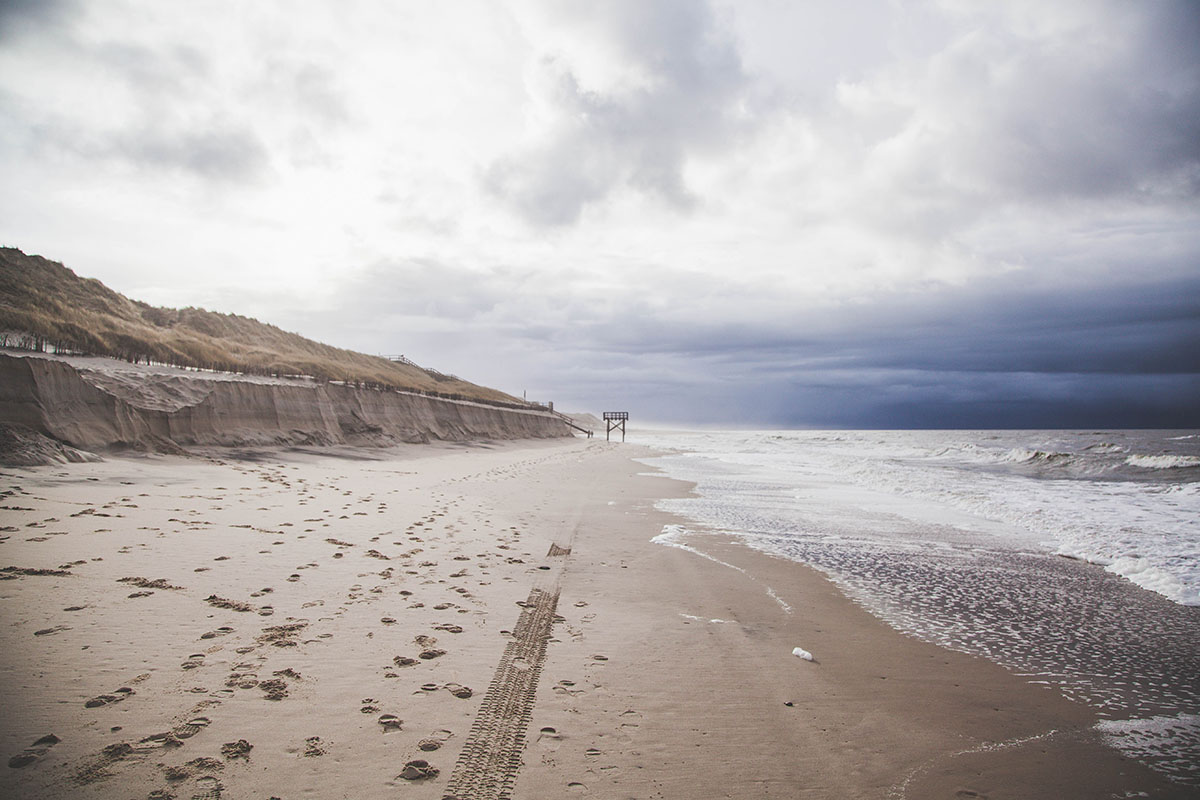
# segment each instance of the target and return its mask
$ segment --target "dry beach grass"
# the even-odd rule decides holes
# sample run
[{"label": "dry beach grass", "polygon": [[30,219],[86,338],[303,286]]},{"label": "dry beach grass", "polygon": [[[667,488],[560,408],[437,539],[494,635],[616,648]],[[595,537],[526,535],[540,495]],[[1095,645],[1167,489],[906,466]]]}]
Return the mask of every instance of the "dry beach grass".
[{"label": "dry beach grass", "polygon": [[0,332],[9,347],[23,341],[56,349],[127,360],[259,375],[303,375],[325,381],[347,381],[375,386],[456,396],[474,400],[520,404],[518,398],[413,364],[332,347],[237,314],[225,314],[197,308],[178,309],[155,307],[123,296],[94,279],[81,278],[62,264],[12,248],[0,248]]}]

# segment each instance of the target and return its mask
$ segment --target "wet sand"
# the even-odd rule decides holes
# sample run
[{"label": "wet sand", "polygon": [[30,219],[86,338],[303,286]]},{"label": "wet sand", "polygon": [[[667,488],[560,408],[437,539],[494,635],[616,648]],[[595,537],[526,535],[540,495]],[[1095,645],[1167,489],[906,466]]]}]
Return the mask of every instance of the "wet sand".
[{"label": "wet sand", "polygon": [[[654,500],[688,490],[629,459],[647,452],[631,445],[577,440],[322,453],[264,451],[202,458],[148,457],[0,472],[0,612],[0,680],[7,702],[0,728],[0,796],[37,798],[561,797],[749,797],[880,798],[1186,796],[1153,773],[1098,743],[1091,711],[980,659],[946,651],[894,632],[852,603],[815,571],[714,536],[697,553],[649,542],[675,519],[653,509]],[[813,662],[791,655],[795,646],[812,652]]]}]

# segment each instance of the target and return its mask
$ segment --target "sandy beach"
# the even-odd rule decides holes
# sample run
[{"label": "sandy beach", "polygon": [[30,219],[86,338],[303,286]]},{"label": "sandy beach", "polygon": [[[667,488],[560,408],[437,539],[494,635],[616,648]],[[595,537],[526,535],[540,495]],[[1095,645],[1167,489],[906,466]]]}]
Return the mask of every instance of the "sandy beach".
[{"label": "sandy beach", "polygon": [[636,446],[581,439],[351,450],[212,451],[203,456],[114,457],[102,462],[0,470],[0,677],[6,699],[0,731],[0,796],[18,798],[549,798],[573,795],[603,798],[1001,798],[1184,797],[1186,792],[1099,743],[1094,712],[978,658],[950,652],[895,632],[848,600],[820,573],[713,535],[696,551],[651,542],[675,518],[654,509],[655,500],[690,490],[634,460],[650,451]]}]

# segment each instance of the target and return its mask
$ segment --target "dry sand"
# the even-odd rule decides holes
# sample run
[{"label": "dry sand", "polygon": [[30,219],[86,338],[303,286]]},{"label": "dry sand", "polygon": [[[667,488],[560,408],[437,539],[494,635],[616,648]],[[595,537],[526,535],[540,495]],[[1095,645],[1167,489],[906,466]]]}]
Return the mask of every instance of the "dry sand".
[{"label": "dry sand", "polygon": [[[204,458],[145,457],[0,472],[0,612],[0,676],[6,701],[0,731],[0,796],[18,798],[370,798],[401,797],[860,798],[1185,796],[1154,774],[1097,743],[1091,712],[991,664],[898,635],[853,604],[817,573],[713,535],[697,553],[649,542],[672,518],[653,509],[655,499],[688,490],[631,460],[640,447],[580,441],[417,447],[372,454],[276,452]],[[811,663],[791,655],[797,645],[814,653]]]}]

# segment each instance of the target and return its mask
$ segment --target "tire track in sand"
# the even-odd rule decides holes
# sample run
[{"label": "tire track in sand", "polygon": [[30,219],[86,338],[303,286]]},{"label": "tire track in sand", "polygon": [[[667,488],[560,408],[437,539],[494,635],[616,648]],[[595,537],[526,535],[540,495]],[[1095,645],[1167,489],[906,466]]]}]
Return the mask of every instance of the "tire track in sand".
[{"label": "tire track in sand", "polygon": [[560,590],[556,586],[551,590],[534,588],[524,603],[510,641],[506,646],[444,793],[443,800],[503,800],[510,798],[520,766],[528,727],[534,705],[537,686],[553,624]]}]

